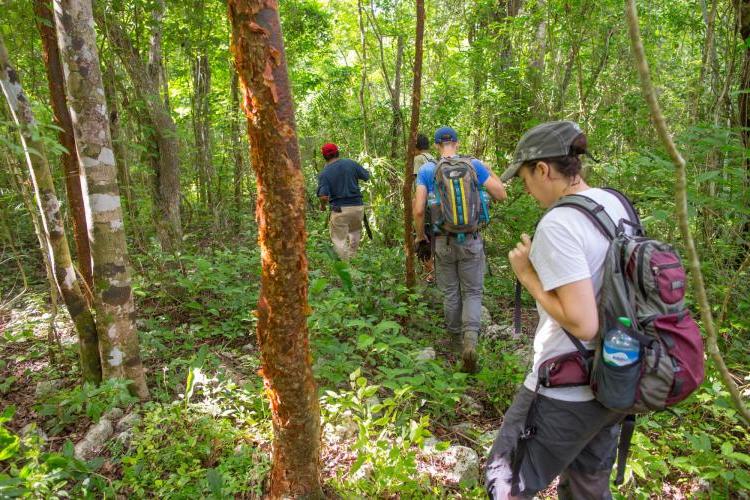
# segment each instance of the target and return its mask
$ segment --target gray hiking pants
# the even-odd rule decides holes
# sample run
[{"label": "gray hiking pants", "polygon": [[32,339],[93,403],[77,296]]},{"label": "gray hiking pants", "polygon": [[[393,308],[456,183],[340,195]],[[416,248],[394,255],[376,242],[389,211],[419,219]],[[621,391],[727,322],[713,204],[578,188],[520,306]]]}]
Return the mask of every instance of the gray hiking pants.
[{"label": "gray hiking pants", "polygon": [[505,413],[503,423],[490,452],[485,471],[486,487],[489,497],[494,500],[513,498],[530,498],[544,489],[559,475],[560,479],[557,489],[559,500],[593,499],[607,500],[612,498],[609,486],[610,474],[615,459],[621,419],[625,416],[607,409],[595,400],[583,402],[569,402],[538,395],[534,409],[532,424],[537,431],[527,442],[519,461],[519,495],[511,497],[512,459],[519,444],[519,437],[526,425],[526,419],[535,394],[522,385],[509,409]]},{"label": "gray hiking pants", "polygon": [[437,285],[443,294],[444,312],[447,332],[455,336],[472,331],[478,333],[480,328],[485,259],[482,239],[478,234],[476,238],[468,234],[463,244],[459,244],[455,237],[437,236],[435,243],[435,268]]}]

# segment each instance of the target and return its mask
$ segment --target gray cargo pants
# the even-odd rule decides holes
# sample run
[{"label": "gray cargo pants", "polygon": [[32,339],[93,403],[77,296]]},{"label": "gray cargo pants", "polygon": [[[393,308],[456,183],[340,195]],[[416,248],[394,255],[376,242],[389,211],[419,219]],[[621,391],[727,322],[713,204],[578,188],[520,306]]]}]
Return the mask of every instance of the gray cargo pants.
[{"label": "gray cargo pants", "polygon": [[530,498],[544,489],[559,475],[560,481],[557,488],[558,498],[566,500],[589,499],[607,500],[612,498],[609,485],[611,471],[616,455],[620,423],[624,416],[608,409],[595,400],[583,402],[569,402],[538,395],[532,423],[537,431],[527,442],[525,450],[519,462],[519,496],[511,496],[512,457],[519,443],[519,437],[526,424],[526,418],[534,397],[534,392],[522,386],[509,409],[505,413],[503,423],[490,452],[485,471],[486,487],[489,497],[494,500],[513,498]]},{"label": "gray cargo pants", "polygon": [[447,332],[455,336],[472,331],[478,333],[480,329],[482,298],[485,267],[485,258],[483,244],[481,236],[467,235],[464,243],[459,244],[455,237],[437,236],[435,243],[435,268],[437,285],[443,294],[444,312]]}]

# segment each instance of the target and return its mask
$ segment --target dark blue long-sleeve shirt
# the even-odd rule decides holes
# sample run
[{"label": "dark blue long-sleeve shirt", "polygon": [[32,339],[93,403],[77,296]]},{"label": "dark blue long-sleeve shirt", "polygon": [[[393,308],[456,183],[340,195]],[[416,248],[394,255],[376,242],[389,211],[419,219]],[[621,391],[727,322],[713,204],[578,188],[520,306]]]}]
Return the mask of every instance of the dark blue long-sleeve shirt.
[{"label": "dark blue long-sleeve shirt", "polygon": [[361,192],[358,183],[359,180],[367,181],[370,177],[370,173],[358,163],[350,159],[342,158],[326,165],[322,172],[318,175],[318,183],[317,196],[328,196],[330,204],[334,207],[351,206],[358,206],[363,204]]}]

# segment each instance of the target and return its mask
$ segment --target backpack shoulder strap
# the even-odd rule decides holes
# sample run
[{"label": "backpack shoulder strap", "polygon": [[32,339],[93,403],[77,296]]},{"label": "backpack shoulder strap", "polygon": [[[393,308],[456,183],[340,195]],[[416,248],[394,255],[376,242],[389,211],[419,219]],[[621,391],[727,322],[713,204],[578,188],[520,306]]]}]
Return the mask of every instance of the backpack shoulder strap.
[{"label": "backpack shoulder strap", "polygon": [[578,194],[564,196],[561,198],[550,207],[545,214],[558,207],[568,207],[573,208],[581,212],[587,216],[604,237],[611,241],[615,238],[618,233],[617,226],[603,207],[591,198]]},{"label": "backpack shoulder strap", "polygon": [[619,190],[609,187],[603,188],[603,190],[615,196],[624,207],[628,215],[629,221],[634,228],[637,234],[644,234],[640,218],[632,202]]}]

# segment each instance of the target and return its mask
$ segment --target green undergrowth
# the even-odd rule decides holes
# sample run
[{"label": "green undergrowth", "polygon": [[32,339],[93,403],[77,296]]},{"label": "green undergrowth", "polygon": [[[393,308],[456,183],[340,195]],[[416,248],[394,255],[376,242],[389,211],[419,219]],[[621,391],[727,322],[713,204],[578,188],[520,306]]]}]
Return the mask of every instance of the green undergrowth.
[{"label": "green undergrowth", "polygon": [[[12,414],[7,412],[0,436],[0,496],[110,498],[116,496],[174,498],[259,498],[267,485],[272,435],[270,413],[258,369],[260,364],[254,329],[260,270],[258,248],[248,243],[234,249],[187,250],[177,261],[134,259],[141,270],[136,287],[142,352],[153,400],[139,408],[127,395],[123,381],[112,381],[97,388],[75,385],[76,369],[39,371],[32,380],[62,377],[70,383],[35,403],[41,426],[56,439],[55,451],[32,433],[22,438],[7,426]],[[484,498],[481,483],[445,488],[432,481],[426,471],[422,446],[426,438],[439,437],[438,450],[452,444],[470,445],[483,457],[490,443],[465,441],[445,430],[456,423],[470,421],[481,432],[496,429],[530,363],[528,340],[481,340],[480,351],[481,371],[475,375],[462,374],[448,351],[442,327],[441,302],[434,286],[419,285],[412,293],[403,284],[401,249],[367,241],[350,264],[333,259],[326,232],[312,228],[308,243],[310,312],[308,324],[322,411],[324,468],[329,487],[343,498]],[[711,372],[700,392],[676,410],[678,416],[667,413],[645,417],[639,422],[624,484],[615,493],[619,498],[647,498],[666,495],[665,485],[698,497],[733,498],[749,488],[749,439],[720,384]],[[142,418],[127,441],[111,440],[101,458],[86,463],[72,457],[72,443],[60,445],[77,422],[93,422],[114,406],[128,410],[138,408]],[[495,264],[486,282],[485,304],[499,324],[509,323],[513,287],[498,247],[487,250]],[[17,324],[3,335],[16,346],[13,362],[31,362],[45,358],[44,329],[34,314],[27,325]],[[470,414],[461,406],[464,393],[482,402],[484,414]],[[75,367],[75,346],[66,343],[60,355]],[[420,360],[419,353],[429,346],[438,351],[436,360]]]}]

